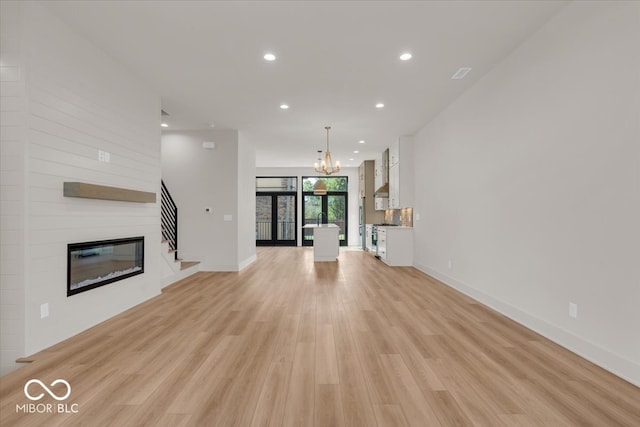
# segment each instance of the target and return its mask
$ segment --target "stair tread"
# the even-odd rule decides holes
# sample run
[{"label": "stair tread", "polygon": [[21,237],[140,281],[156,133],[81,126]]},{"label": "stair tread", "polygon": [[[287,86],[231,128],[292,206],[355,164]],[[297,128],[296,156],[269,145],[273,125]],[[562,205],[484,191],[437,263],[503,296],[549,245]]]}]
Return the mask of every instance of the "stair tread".
[{"label": "stair tread", "polygon": [[183,270],[199,264],[201,262],[197,261],[181,261],[181,268],[179,269]]}]

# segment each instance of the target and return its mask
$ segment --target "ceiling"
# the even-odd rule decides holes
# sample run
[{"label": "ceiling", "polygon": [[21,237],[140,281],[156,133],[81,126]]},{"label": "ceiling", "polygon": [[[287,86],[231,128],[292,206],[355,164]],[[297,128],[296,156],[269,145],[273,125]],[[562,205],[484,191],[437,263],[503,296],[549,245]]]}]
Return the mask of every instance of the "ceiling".
[{"label": "ceiling", "polygon": [[[332,126],[330,137],[332,155],[344,166],[358,166],[363,160],[372,158],[402,135],[415,133],[566,5],[563,1],[165,1],[48,1],[43,3],[58,16],[152,86],[162,97],[162,107],[168,114],[168,130],[201,129],[236,129],[255,146],[258,166],[308,166],[318,157],[317,150],[326,148],[325,125]],[[466,79],[454,80],[450,77],[461,67],[473,67]],[[274,62],[265,61],[262,56],[269,51],[277,56]],[[399,55],[409,51],[414,58],[401,62]],[[287,110],[279,109],[284,102],[291,107]],[[385,103],[383,109],[374,107],[377,102]]]}]

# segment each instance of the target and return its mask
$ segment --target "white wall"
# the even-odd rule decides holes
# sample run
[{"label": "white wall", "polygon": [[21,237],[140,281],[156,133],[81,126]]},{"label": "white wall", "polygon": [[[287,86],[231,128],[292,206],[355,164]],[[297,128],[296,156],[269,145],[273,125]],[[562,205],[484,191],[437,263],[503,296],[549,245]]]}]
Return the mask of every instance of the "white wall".
[{"label": "white wall", "polygon": [[[359,232],[359,210],[358,187],[359,183],[358,168],[349,167],[345,167],[335,176],[348,176],[348,246],[352,246],[357,247],[361,246]],[[298,167],[266,168],[264,167],[256,168],[256,176],[270,176],[279,177],[294,176],[298,177],[297,220],[300,228],[303,223],[302,216],[302,203],[303,199],[301,195],[302,184],[301,180],[303,176],[318,176],[311,165],[310,167]],[[298,246],[301,246],[302,236],[300,230],[298,230]]]},{"label": "white wall", "polygon": [[[416,185],[415,222],[415,265],[640,386],[640,82],[640,2],[573,2],[416,135]],[[578,303],[578,318],[568,317],[569,302]]]},{"label": "white wall", "polygon": [[[162,177],[178,207],[178,249],[179,257],[189,261],[200,261],[202,271],[237,271],[241,269],[240,263],[251,257],[251,250],[244,241],[240,245],[239,226],[246,221],[246,215],[252,215],[244,210],[239,217],[239,190],[243,188],[242,203],[246,202],[247,183],[244,178],[239,182],[239,173],[251,173],[249,164],[250,160],[239,162],[239,151],[250,156],[250,147],[239,150],[237,130],[206,130],[204,131],[165,131],[162,136]],[[215,142],[214,150],[203,149],[202,143],[206,141]],[[255,228],[253,215],[251,221],[251,230]],[[213,208],[209,214],[204,211],[206,207]],[[225,215],[230,215],[231,221],[225,221]],[[238,259],[240,251],[246,259]],[[252,211],[249,205],[245,210]]]},{"label": "white wall", "polygon": [[[16,163],[25,165],[10,174],[14,187],[2,188],[3,198],[8,194],[16,203],[11,206],[17,231],[1,236],[3,252],[13,244],[22,245],[24,263],[12,277],[2,275],[3,309],[22,318],[8,324],[2,321],[2,337],[16,333],[24,338],[20,350],[12,342],[8,353],[3,353],[2,370],[8,369],[15,354],[26,356],[69,337],[159,293],[160,279],[160,226],[159,203],[147,204],[64,198],[62,191],[64,181],[79,181],[160,193],[160,140],[159,121],[160,99],[142,80],[132,75],[100,50],[79,36],[40,5],[26,2],[7,6],[2,2],[3,32],[5,28],[5,10],[14,8],[22,14],[24,20],[12,23],[9,29],[18,39],[20,57],[13,55],[13,43],[3,43],[2,60],[5,64],[5,46],[10,45],[7,54],[11,64],[19,64],[20,80],[7,85],[18,98],[11,101],[3,100],[3,104],[26,111],[26,120],[18,113],[2,110],[2,122],[18,125],[2,134],[10,144],[3,144],[3,156],[8,149]],[[145,274],[66,298],[66,252],[68,243],[135,236],[145,235]],[[111,152],[111,163],[98,163],[98,149]],[[8,288],[12,289],[7,301],[22,307],[23,312],[14,312],[4,304]],[[49,303],[50,317],[40,319],[40,305]],[[20,234],[19,214],[23,214],[24,235]],[[23,144],[22,151],[12,151],[16,141]],[[25,100],[19,86],[24,84],[27,90]],[[24,300],[21,304],[17,293],[22,293]],[[3,272],[7,260],[3,257]]]},{"label": "white wall", "polygon": [[238,239],[238,256],[239,270],[256,260],[255,227],[255,176],[256,169],[255,154],[255,150],[252,144],[246,139],[242,133],[238,133],[238,202],[237,213],[238,221],[237,225]]}]

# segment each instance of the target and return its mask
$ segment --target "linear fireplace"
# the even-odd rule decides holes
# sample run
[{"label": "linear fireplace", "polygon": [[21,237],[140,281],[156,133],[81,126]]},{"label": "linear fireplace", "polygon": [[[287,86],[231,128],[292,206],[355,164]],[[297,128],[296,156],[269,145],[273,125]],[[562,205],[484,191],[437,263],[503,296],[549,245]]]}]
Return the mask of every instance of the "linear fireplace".
[{"label": "linear fireplace", "polygon": [[117,281],[140,274],[144,273],[144,236],[138,237],[68,244],[67,259],[67,296],[69,296],[92,289]]}]

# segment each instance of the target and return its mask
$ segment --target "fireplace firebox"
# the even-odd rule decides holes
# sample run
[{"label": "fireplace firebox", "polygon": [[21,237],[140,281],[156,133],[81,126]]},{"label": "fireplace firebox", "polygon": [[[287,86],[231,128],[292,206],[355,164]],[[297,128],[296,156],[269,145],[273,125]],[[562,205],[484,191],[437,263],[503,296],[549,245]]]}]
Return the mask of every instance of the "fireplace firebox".
[{"label": "fireplace firebox", "polygon": [[144,273],[144,236],[137,237],[68,244],[67,259],[67,296],[73,295],[130,277]]}]

